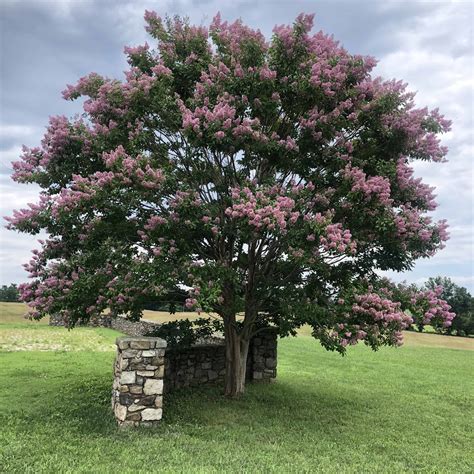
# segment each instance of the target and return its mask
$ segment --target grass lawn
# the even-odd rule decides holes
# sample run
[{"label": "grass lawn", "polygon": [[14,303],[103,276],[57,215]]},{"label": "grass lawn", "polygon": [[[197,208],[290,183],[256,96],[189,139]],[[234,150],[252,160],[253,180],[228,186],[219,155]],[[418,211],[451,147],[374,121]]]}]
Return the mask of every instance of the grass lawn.
[{"label": "grass lawn", "polygon": [[250,472],[472,472],[474,466],[472,429],[474,389],[473,372],[474,340],[412,333],[407,334],[407,344],[400,349],[386,348],[375,354],[363,346],[353,348],[346,358],[325,351],[303,331],[300,337],[280,340],[278,378],[272,385],[249,385],[245,397],[236,401],[223,400],[217,387],[174,392],[166,398],[163,423],[158,429],[122,430],[117,429],[110,408],[114,331],[104,329],[78,328],[71,331],[21,319],[22,305],[0,303],[0,472],[88,472]]}]

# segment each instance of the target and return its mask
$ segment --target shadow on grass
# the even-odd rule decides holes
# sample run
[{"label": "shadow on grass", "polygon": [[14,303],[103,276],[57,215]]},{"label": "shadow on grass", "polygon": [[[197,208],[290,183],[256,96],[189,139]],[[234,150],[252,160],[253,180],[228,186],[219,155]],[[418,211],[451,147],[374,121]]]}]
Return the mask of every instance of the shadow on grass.
[{"label": "shadow on grass", "polygon": [[[374,397],[362,397],[354,391],[339,393],[327,387],[315,386],[310,390],[305,387],[298,387],[298,377],[294,376],[293,383],[281,380],[271,384],[249,384],[245,395],[241,399],[231,400],[222,396],[222,386],[209,386],[177,390],[165,396],[163,423],[155,430],[139,430],[164,435],[186,429],[198,429],[199,435],[209,436],[205,433],[239,425],[239,429],[251,429],[262,432],[269,430],[281,429],[287,419],[292,423],[285,428],[287,434],[311,430],[322,432],[330,436],[350,428],[346,420],[359,416],[366,416],[368,410],[376,410],[378,403]],[[50,429],[60,433],[66,431],[70,434],[85,434],[89,436],[120,435],[125,431],[117,429],[110,404],[112,377],[104,375],[78,381],[66,374],[62,377],[54,379],[54,387],[47,381],[36,380],[35,403],[29,403],[27,411],[20,410],[16,421],[18,429],[30,431],[34,426],[46,425]]]}]

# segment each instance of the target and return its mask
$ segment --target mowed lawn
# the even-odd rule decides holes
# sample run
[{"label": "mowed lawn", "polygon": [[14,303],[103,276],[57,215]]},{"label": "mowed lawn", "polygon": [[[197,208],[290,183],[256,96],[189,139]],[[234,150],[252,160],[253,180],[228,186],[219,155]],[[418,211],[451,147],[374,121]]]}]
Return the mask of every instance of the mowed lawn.
[{"label": "mowed lawn", "polygon": [[473,379],[474,341],[469,339],[410,333],[403,348],[386,348],[374,353],[362,345],[351,349],[347,358],[325,351],[308,334],[281,340],[279,344],[278,380],[270,385],[249,385],[245,397],[236,401],[225,400],[217,387],[177,391],[166,397],[163,423],[158,429],[118,430],[109,407],[116,331],[88,328],[66,329],[48,327],[46,322],[26,322],[21,317],[24,308],[21,304],[0,303],[0,473],[48,472],[126,473],[172,472],[472,472],[474,467],[473,448],[474,383]]}]

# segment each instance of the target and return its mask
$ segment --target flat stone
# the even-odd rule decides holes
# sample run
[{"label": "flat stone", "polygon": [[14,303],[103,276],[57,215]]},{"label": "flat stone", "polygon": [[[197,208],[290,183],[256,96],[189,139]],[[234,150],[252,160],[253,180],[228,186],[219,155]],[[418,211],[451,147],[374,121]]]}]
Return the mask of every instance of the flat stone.
[{"label": "flat stone", "polygon": [[142,352],[142,356],[145,357],[155,357],[156,355],[156,351],[154,350],[143,350]]},{"label": "flat stone", "polygon": [[146,370],[146,366],[143,362],[143,359],[130,359],[129,358],[130,362],[128,369],[131,370]]},{"label": "flat stone", "polygon": [[163,390],[163,380],[161,379],[148,379],[145,381],[144,388],[144,394],[147,395],[153,395],[162,394]]},{"label": "flat stone", "polygon": [[129,406],[134,403],[134,398],[132,394],[128,393],[121,393],[119,396],[119,400],[120,404],[125,406]]},{"label": "flat stone", "polygon": [[120,421],[124,421],[126,417],[127,413],[127,407],[124,406],[119,404],[116,404],[114,408],[114,413],[116,418]]},{"label": "flat stone", "polygon": [[126,349],[128,350],[124,350],[121,354],[123,359],[124,358],[135,358],[137,355],[137,350],[130,349]]},{"label": "flat stone", "polygon": [[133,370],[132,372],[124,371],[126,372],[122,372],[120,378],[120,383],[123,384],[131,384],[135,383],[136,379],[136,374]]},{"label": "flat stone", "polygon": [[158,408],[162,408],[163,404],[163,400],[162,396],[157,396],[155,400],[155,406]]},{"label": "flat stone", "polygon": [[144,421],[148,421],[161,420],[162,416],[162,409],[160,408],[147,408],[141,412],[141,419]]},{"label": "flat stone", "polygon": [[141,398],[139,402],[141,405],[148,406],[153,406],[155,403],[156,396],[154,395],[149,395]]},{"label": "flat stone", "polygon": [[162,378],[164,375],[164,365],[162,365],[154,372],[154,376],[160,378]]},{"label": "flat stone", "polygon": [[156,370],[158,367],[159,366],[151,365],[146,365],[145,368],[147,370]]},{"label": "flat stone", "polygon": [[123,336],[119,338],[118,339],[129,342],[130,344],[132,343],[147,341],[149,345],[147,346],[150,347],[166,348],[167,344],[165,340],[160,338],[144,336]]},{"label": "flat stone", "polygon": [[119,348],[120,349],[127,349],[131,346],[129,346],[129,342],[127,338],[117,338],[116,343],[116,344]]},{"label": "flat stone", "polygon": [[130,385],[130,390],[129,390],[131,394],[142,394],[143,392],[143,387],[136,385],[132,385],[131,387]]},{"label": "flat stone", "polygon": [[144,377],[153,377],[155,374],[155,372],[153,371],[137,371],[137,375]]},{"label": "flat stone", "polygon": [[145,349],[149,349],[153,347],[154,347],[154,341],[146,340],[133,340],[129,342],[131,350],[132,349],[141,349],[141,350]]},{"label": "flat stone", "polygon": [[146,408],[144,405],[136,404],[132,404],[132,405],[128,407],[128,412],[136,412],[142,410]]}]

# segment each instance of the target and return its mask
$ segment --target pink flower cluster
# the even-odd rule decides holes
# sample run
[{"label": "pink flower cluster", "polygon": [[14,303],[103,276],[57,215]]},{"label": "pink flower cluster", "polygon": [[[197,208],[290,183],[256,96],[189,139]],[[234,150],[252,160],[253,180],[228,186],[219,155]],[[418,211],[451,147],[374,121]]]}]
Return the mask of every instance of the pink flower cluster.
[{"label": "pink flower cluster", "polygon": [[302,30],[305,40],[308,41],[308,34],[311,30],[313,26],[314,20],[314,14],[307,15],[302,13],[297,18],[293,27],[288,25],[278,25],[273,28],[273,34],[281,41],[282,45],[289,55],[291,53],[297,41],[296,34],[296,28],[300,28]]},{"label": "pink flower cluster", "polygon": [[384,328],[395,325],[400,330],[404,329],[413,323],[413,319],[401,310],[399,302],[395,302],[374,292],[370,292],[360,295],[356,295],[355,300],[356,301],[352,306],[352,311],[356,317],[361,316],[369,318],[365,321],[369,323],[372,321],[381,323]]},{"label": "pink flower cluster", "polygon": [[356,242],[352,240],[352,236],[349,230],[344,230],[342,224],[336,222],[336,224],[328,224],[325,230],[326,235],[320,237],[320,242],[323,247],[326,251],[337,251],[341,253],[348,251],[352,254],[356,253],[357,246]]},{"label": "pink flower cluster", "polygon": [[259,50],[265,51],[268,47],[264,35],[258,30],[253,30],[242,23],[240,19],[230,24],[226,21],[222,22],[220,12],[213,19],[210,28],[210,32],[220,51],[228,51],[235,57],[239,57],[242,51],[249,43],[253,43],[257,45]]},{"label": "pink flower cluster", "polygon": [[[340,345],[344,348],[348,346],[356,345],[360,341],[365,340],[370,330],[370,325],[362,324],[355,324],[339,323],[330,333],[334,342]],[[366,330],[362,329],[365,328]]]},{"label": "pink flower cluster", "polygon": [[69,188],[62,188],[58,195],[55,198],[53,202],[51,211],[53,216],[58,217],[60,213],[68,213],[94,198],[99,191],[110,184],[114,180],[115,176],[113,172],[97,172],[87,178],[77,175],[72,175],[73,182]]},{"label": "pink flower cluster", "polygon": [[116,149],[110,152],[104,152],[102,157],[107,167],[115,170],[115,176],[126,184],[130,184],[132,177],[139,184],[145,188],[153,190],[159,188],[166,179],[162,170],[152,166],[149,159],[141,156],[134,158],[127,154],[122,145],[119,145]]},{"label": "pink flower cluster", "polygon": [[[448,226],[445,220],[441,220],[433,225],[431,217],[421,215],[420,211],[407,205],[402,205],[398,214],[394,215],[394,220],[397,235],[402,241],[415,240],[419,240],[426,243],[431,241],[435,237],[438,243],[438,248],[444,248],[444,242],[448,240],[449,236],[447,230]],[[427,253],[430,255],[434,254],[434,250]]]},{"label": "pink flower cluster", "polygon": [[368,178],[366,174],[358,167],[354,167],[349,164],[344,169],[344,177],[352,182],[352,192],[361,192],[369,200],[373,195],[378,199],[381,204],[385,206],[391,206],[393,202],[391,198],[391,191],[390,182],[387,178],[380,176],[372,176]]},{"label": "pink flower cluster", "polygon": [[318,142],[323,136],[322,129],[329,126],[343,114],[347,115],[348,120],[355,121],[357,117],[357,114],[348,112],[354,109],[354,102],[351,98],[346,100],[339,102],[333,109],[327,112],[315,106],[303,115],[299,120],[300,125],[302,129],[311,132],[312,137]]},{"label": "pink flower cluster", "polygon": [[229,130],[233,125],[239,125],[240,119],[235,123],[236,109],[230,105],[227,101],[223,100],[215,104],[211,110],[208,106],[198,107],[193,111],[189,110],[181,103],[181,109],[183,113],[183,120],[182,125],[184,129],[191,129],[198,134],[202,129],[206,129],[213,125],[223,126],[221,127],[225,130]]},{"label": "pink flower cluster", "polygon": [[160,75],[158,74],[154,76],[146,74],[137,68],[133,68],[125,73],[127,82],[121,85],[121,91],[123,95],[123,111],[119,113],[125,113],[128,108],[130,100],[139,93],[142,93],[145,97],[149,96],[151,90]]},{"label": "pink flower cluster", "polygon": [[49,118],[49,124],[46,132],[41,142],[41,147],[30,148],[23,146],[23,153],[19,160],[12,163],[14,171],[12,179],[19,182],[26,182],[32,179],[36,172],[44,172],[50,163],[54,161],[59,161],[68,156],[68,149],[73,149],[75,145],[82,146],[83,139],[87,136],[88,130],[85,124],[81,119],[71,122],[64,116],[55,116]]},{"label": "pink flower cluster", "polygon": [[94,72],[88,75],[81,78],[79,80],[74,86],[68,84],[66,88],[62,93],[63,98],[66,100],[72,100],[77,98],[82,95],[91,97],[96,96],[99,87],[105,82],[105,78]]},{"label": "pink flower cluster", "polygon": [[303,46],[314,56],[315,60],[310,62],[301,64],[301,68],[310,67],[309,81],[314,87],[320,89],[327,97],[332,97],[345,86],[349,73],[360,80],[364,79],[375,65],[376,61],[372,57],[350,56],[332,37],[321,32],[321,31],[311,36],[309,34],[313,26],[314,15],[300,14],[292,27],[287,25],[276,26],[273,30],[275,36],[281,44],[283,52],[291,58],[292,51],[296,45]]},{"label": "pink flower cluster", "polygon": [[144,54],[149,51],[149,46],[147,42],[144,43],[146,44],[133,47],[125,46],[124,49],[124,53],[131,57],[136,56],[140,56]]},{"label": "pink flower cluster", "polygon": [[286,196],[278,196],[274,197],[269,194],[262,191],[253,192],[248,186],[243,188],[233,188],[231,193],[234,203],[224,211],[227,217],[234,219],[242,219],[248,224],[259,230],[267,229],[272,230],[277,229],[285,234],[288,224],[294,224],[298,219],[300,215],[300,211],[294,211],[295,205],[294,199]]},{"label": "pink flower cluster", "polygon": [[185,208],[188,206],[195,208],[199,208],[203,203],[200,197],[198,192],[188,191],[183,191],[177,190],[173,198],[171,199],[169,204],[171,209]]},{"label": "pink flower cluster", "polygon": [[401,157],[397,163],[397,178],[399,187],[402,191],[406,191],[410,192],[415,200],[421,202],[421,205],[427,210],[435,210],[437,206],[435,199],[436,195],[432,194],[435,188],[423,183],[421,178],[413,178],[414,169],[409,166],[405,157]]},{"label": "pink flower cluster", "polygon": [[148,219],[146,225],[145,223],[144,229],[151,231],[156,229],[159,226],[163,225],[167,223],[167,219],[163,217],[158,215],[154,215]]},{"label": "pink flower cluster", "polygon": [[157,64],[151,68],[152,71],[157,77],[162,76],[170,76],[172,75],[172,71],[162,63]]},{"label": "pink flower cluster", "polygon": [[7,229],[14,229],[31,228],[36,231],[39,231],[41,227],[38,219],[42,213],[46,210],[50,202],[50,196],[44,193],[40,193],[40,200],[38,204],[30,203],[27,204],[29,209],[14,210],[12,217],[7,216],[3,218],[8,222]]},{"label": "pink flower cluster", "polygon": [[[415,109],[413,100],[409,100],[404,110],[397,113],[387,114],[383,119],[383,123],[387,129],[400,131],[404,133],[407,139],[410,150],[410,155],[427,160],[431,160],[437,162],[442,162],[447,152],[447,148],[441,145],[436,133],[430,130],[428,123],[436,123],[438,128],[444,132],[450,131],[451,122],[447,120],[439,114],[438,109],[429,112],[427,108]],[[390,86],[385,82],[380,88],[379,94],[387,93]],[[404,91],[407,84],[399,84],[398,91]]]},{"label": "pink flower cluster", "polygon": [[416,292],[412,294],[411,302],[423,315],[423,325],[432,324],[444,327],[450,327],[455,316],[455,313],[450,311],[451,307],[447,302],[440,297],[443,291],[443,287],[439,286],[432,290],[428,290]]},{"label": "pink flower cluster", "polygon": [[199,303],[198,299],[201,293],[201,289],[199,286],[195,286],[195,287],[189,290],[189,296],[185,301],[185,307],[189,309],[193,309],[199,312],[203,310],[199,307]]}]

